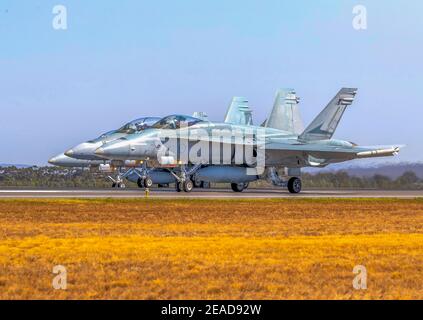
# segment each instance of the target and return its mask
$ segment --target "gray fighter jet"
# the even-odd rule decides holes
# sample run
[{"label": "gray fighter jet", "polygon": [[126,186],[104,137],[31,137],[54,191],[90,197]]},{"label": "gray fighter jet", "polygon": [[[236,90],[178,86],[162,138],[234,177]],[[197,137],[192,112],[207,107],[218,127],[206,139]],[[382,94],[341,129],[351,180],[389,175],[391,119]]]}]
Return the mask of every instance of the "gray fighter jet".
[{"label": "gray fighter jet", "polygon": [[[167,116],[140,134],[130,134],[115,141],[105,144],[94,153],[103,159],[140,160],[151,162],[154,167],[165,168],[177,181],[176,190],[190,192],[193,187],[193,181],[200,181],[230,183],[233,190],[239,192],[245,189],[249,182],[261,179],[268,179],[275,185],[285,187],[292,193],[300,193],[302,186],[300,177],[301,167],[324,167],[330,164],[361,158],[392,156],[398,154],[400,146],[376,147],[362,147],[348,141],[331,139],[346,108],[353,103],[357,89],[343,88],[336,95],[304,131],[298,109],[298,99],[293,89],[282,90],[278,93],[274,107],[269,117],[261,127],[247,124],[218,123],[182,115]],[[285,172],[281,177],[280,170]]]},{"label": "gray fighter jet", "polygon": [[[147,179],[145,179],[147,170],[146,163],[139,161],[131,161],[111,158],[106,160],[96,155],[95,150],[107,143],[114,141],[131,134],[137,134],[149,128],[162,118],[154,117],[145,117],[131,121],[120,128],[106,133],[95,139],[80,144],[70,149],[63,153],[51,158],[48,162],[53,165],[65,167],[88,167],[99,170],[106,173],[118,172],[116,177],[107,176],[112,182],[112,187],[125,188],[124,179],[137,183],[139,187],[150,187],[154,184],[163,185],[174,183],[176,178],[167,171],[160,168],[152,168],[148,169],[149,174]],[[248,101],[244,98],[238,97],[234,97],[227,111],[224,122],[227,123],[252,124],[252,112],[248,105]],[[202,112],[195,112],[194,116],[206,122],[208,116]],[[197,188],[205,184],[201,182],[196,184]],[[123,168],[127,171],[122,172]]]},{"label": "gray fighter jet", "polygon": [[[135,178],[134,172],[131,171],[134,167],[142,165],[138,162],[124,161],[115,161],[112,159],[107,161],[106,160],[95,155],[95,150],[104,144],[115,140],[130,134],[136,133],[146,129],[162,118],[157,117],[143,117],[127,123],[118,129],[107,132],[92,140],[87,141],[76,146],[59,155],[52,157],[48,162],[53,165],[65,167],[88,167],[92,169],[97,169],[102,172],[109,173],[118,172],[114,178],[110,174],[108,177],[112,182],[112,187],[125,188],[125,185],[123,181],[124,178],[133,179]],[[122,173],[122,168],[130,168],[126,172]]]}]

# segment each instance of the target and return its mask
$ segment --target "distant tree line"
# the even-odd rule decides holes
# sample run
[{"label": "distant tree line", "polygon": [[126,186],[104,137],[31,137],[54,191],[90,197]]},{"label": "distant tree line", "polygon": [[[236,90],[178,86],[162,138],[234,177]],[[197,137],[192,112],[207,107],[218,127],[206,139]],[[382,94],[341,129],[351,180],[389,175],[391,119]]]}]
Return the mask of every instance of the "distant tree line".
[{"label": "distant tree line", "polygon": [[0,168],[0,186],[7,187],[23,187],[46,188],[71,188],[75,187],[82,188],[101,188],[110,187],[111,183],[105,174],[97,172],[92,172],[87,169],[81,169],[50,167],[38,167],[22,168],[9,167],[5,168]]},{"label": "distant tree line", "polygon": [[[72,169],[52,167],[36,167],[24,168],[9,167],[5,168],[0,168],[0,187],[23,187],[46,188],[110,188],[111,183],[106,174],[82,169]],[[364,177],[352,176],[343,170],[338,172],[313,174],[305,173],[302,177],[303,183],[305,188],[318,188],[337,189],[341,188],[360,189],[423,189],[423,180],[418,177],[413,171],[407,171],[396,179],[392,179],[386,176],[377,174],[370,177]],[[267,187],[272,185],[267,182],[262,180],[251,184],[251,187]],[[128,182],[124,183],[129,187],[137,187],[136,184]]]},{"label": "distant tree line", "polygon": [[364,177],[352,176],[344,171],[337,171],[339,172],[327,173],[329,172],[314,174],[309,174],[307,173],[303,175],[303,183],[306,188],[339,188],[362,189],[423,189],[423,180],[418,177],[413,171],[409,171],[405,172],[400,176],[395,179],[392,179],[384,175],[376,174],[370,177]]}]

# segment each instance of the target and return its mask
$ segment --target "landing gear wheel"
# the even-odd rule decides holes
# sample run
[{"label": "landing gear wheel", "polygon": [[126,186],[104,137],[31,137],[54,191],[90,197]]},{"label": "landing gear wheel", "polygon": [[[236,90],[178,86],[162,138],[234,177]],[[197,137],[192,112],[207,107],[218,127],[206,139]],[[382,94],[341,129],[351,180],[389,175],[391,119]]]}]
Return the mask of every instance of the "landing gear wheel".
[{"label": "landing gear wheel", "polygon": [[187,180],[183,182],[183,190],[186,192],[191,192],[193,190],[194,186],[193,182],[191,180]]},{"label": "landing gear wheel", "polygon": [[112,188],[116,188],[116,183],[112,183]]},{"label": "landing gear wheel", "polygon": [[126,185],[122,183],[118,183],[117,186],[117,188],[123,189],[126,188]]},{"label": "landing gear wheel", "polygon": [[246,188],[246,184],[244,183],[231,183],[231,187],[234,192],[241,192]]},{"label": "landing gear wheel", "polygon": [[175,183],[175,188],[176,192],[181,192],[183,190],[182,185],[182,183],[177,181]]},{"label": "landing gear wheel", "polygon": [[194,187],[197,188],[203,188],[203,182],[199,180],[194,179],[193,184],[194,182]]},{"label": "landing gear wheel", "polygon": [[147,188],[151,188],[153,184],[153,182],[151,178],[147,176],[144,180],[144,187]]},{"label": "landing gear wheel", "polygon": [[302,188],[302,184],[301,179],[294,177],[288,181],[288,189],[290,193],[296,194],[300,193]]},{"label": "landing gear wheel", "polygon": [[144,188],[144,182],[142,178],[140,178],[137,180],[137,184],[139,188]]}]

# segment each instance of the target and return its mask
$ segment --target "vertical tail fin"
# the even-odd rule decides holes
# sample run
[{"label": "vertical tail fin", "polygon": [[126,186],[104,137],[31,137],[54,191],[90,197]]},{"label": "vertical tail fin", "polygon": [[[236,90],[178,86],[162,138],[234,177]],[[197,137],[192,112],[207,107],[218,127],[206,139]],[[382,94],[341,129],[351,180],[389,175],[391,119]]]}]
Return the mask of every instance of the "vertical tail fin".
[{"label": "vertical tail fin", "polygon": [[347,106],[351,105],[353,103],[357,90],[356,88],[342,88],[338,93],[329,103],[326,107],[312,122],[304,131],[299,137],[300,140],[310,141],[317,140],[324,140],[331,139],[338,125]]},{"label": "vertical tail fin", "polygon": [[227,123],[243,125],[253,125],[252,116],[252,111],[248,104],[248,99],[241,97],[234,97],[232,100],[230,105],[225,116],[224,122]]},{"label": "vertical tail fin", "polygon": [[197,118],[204,121],[208,121],[208,115],[205,113],[201,111],[197,111],[199,112],[194,112],[193,115],[194,118]]},{"label": "vertical tail fin", "polygon": [[265,127],[273,128],[293,133],[299,135],[304,129],[303,123],[300,115],[299,108],[299,99],[296,95],[296,92],[292,89],[280,89],[277,93],[273,108],[271,113],[265,124]]}]

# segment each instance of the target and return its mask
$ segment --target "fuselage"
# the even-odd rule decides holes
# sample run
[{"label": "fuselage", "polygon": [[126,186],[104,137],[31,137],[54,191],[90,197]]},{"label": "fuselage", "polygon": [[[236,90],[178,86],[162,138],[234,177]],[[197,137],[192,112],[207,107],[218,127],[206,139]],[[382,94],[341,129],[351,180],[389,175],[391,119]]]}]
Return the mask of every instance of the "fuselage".
[{"label": "fuselage", "polygon": [[[95,151],[96,155],[104,159],[137,160],[144,160],[157,161],[157,165],[184,164],[192,165],[199,164],[208,165],[253,166],[260,161],[266,167],[288,167],[292,168],[313,167],[324,167],[328,164],[351,160],[365,154],[370,149],[359,147],[355,144],[348,141],[331,139],[321,140],[304,141],[297,135],[286,131],[265,127],[249,125],[237,125],[225,123],[196,120],[187,116],[174,115],[163,118],[158,123],[138,134],[130,134],[126,136],[105,144]],[[174,122],[179,118],[188,120],[183,123]],[[392,154],[392,149],[388,149],[387,155]]]},{"label": "fuselage", "polygon": [[224,123],[205,121],[201,121],[189,126],[175,129],[159,128],[150,128],[139,134],[131,134],[121,138],[105,144],[95,152],[96,155],[105,159],[131,159],[135,160],[156,159],[165,144],[171,145],[173,139],[187,142],[187,150],[180,150],[184,147],[179,142],[178,153],[189,152],[192,146],[199,141],[209,141],[211,145],[230,144],[234,145],[247,143],[251,145],[259,143],[265,143],[269,138],[290,139],[295,139],[298,137],[291,133],[276,129],[250,125],[236,125]]}]

